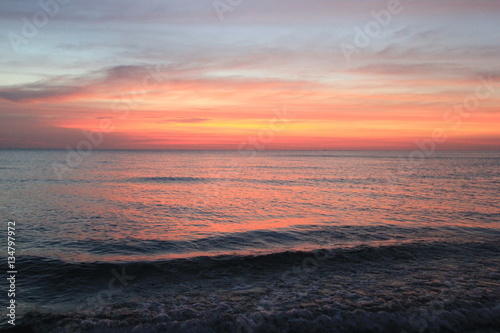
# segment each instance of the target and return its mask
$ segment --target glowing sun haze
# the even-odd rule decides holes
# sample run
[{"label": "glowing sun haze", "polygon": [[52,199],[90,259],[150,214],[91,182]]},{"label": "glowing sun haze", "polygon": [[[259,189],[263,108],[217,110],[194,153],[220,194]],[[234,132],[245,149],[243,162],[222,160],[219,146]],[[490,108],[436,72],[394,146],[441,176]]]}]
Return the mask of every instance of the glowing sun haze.
[{"label": "glowing sun haze", "polygon": [[424,0],[414,1],[324,0],[160,1],[40,1],[0,1],[0,148],[67,148],[86,138],[85,133],[108,130],[96,149],[237,149],[242,143],[270,128],[273,138],[266,141],[266,149],[414,149],[418,141],[440,136],[437,149],[500,150],[500,1]]}]

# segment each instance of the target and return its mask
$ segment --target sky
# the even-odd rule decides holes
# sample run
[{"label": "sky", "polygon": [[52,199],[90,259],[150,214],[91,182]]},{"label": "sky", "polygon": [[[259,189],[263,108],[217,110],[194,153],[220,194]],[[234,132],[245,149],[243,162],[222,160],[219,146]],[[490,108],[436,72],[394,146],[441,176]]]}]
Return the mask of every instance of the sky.
[{"label": "sky", "polygon": [[496,0],[375,0],[152,0],[146,1],[2,0],[0,7],[0,148],[163,149],[234,149],[391,150],[433,149],[440,150],[500,150],[500,1]]}]

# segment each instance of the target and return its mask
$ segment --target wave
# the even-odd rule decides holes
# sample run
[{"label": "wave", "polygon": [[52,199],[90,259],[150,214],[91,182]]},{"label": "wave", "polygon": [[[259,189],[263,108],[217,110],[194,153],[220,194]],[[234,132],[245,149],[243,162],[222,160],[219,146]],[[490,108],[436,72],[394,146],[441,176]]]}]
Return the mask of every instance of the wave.
[{"label": "wave", "polygon": [[433,241],[444,240],[461,243],[465,238],[500,237],[500,230],[494,228],[444,225],[440,227],[402,227],[391,225],[369,225],[363,226],[341,225],[298,225],[290,227],[269,230],[263,229],[222,233],[216,232],[195,238],[187,237],[183,239],[136,238],[74,239],[55,240],[38,245],[42,247],[49,247],[55,249],[64,249],[64,253],[83,253],[96,256],[120,256],[124,258],[157,257],[165,256],[174,257],[192,257],[191,253],[204,253],[211,255],[218,253],[278,252],[284,249],[290,249],[332,247],[338,248],[363,244],[367,246],[377,246],[383,244],[403,244],[417,240]]},{"label": "wave", "polygon": [[[398,259],[411,260],[442,257],[449,255],[464,255],[472,258],[476,256],[490,257],[500,255],[500,244],[493,239],[487,242],[467,242],[461,243],[437,242],[417,242],[392,245],[382,245],[374,246],[364,245],[342,248],[324,248],[308,251],[286,251],[255,255],[224,255],[149,261],[145,260],[126,262],[69,262],[58,259],[35,256],[19,256],[17,266],[30,273],[30,277],[56,284],[72,279],[74,284],[77,280],[87,284],[95,279],[99,280],[102,275],[113,270],[121,271],[123,269],[139,274],[150,275],[160,272],[173,271],[180,273],[199,272],[201,267],[205,269],[226,268],[230,269],[242,265],[247,266],[274,267],[292,265],[306,258],[319,256],[333,264],[356,262],[362,262],[381,263]],[[4,265],[5,259],[1,259],[0,263]]]},{"label": "wave", "polygon": [[[112,263],[101,262],[85,263],[70,263],[42,257],[21,257],[18,266],[29,273],[30,285],[43,284],[43,301],[49,301],[64,291],[77,302],[82,304],[64,310],[36,309],[25,314],[13,332],[43,331],[60,332],[70,329],[80,332],[254,332],[320,332],[324,331],[353,332],[413,332],[466,331],[500,327],[500,290],[498,269],[500,265],[500,243],[491,241],[456,244],[443,242],[406,244],[383,246],[362,246],[346,249],[326,249],[314,251],[292,251],[261,255],[204,257],[146,262]],[[117,275],[125,276],[130,282],[106,302],[95,302],[96,295],[103,295],[108,289],[110,279],[116,279]],[[87,297],[82,300],[77,292],[87,288]],[[19,289],[26,293],[25,282],[21,281]]]},{"label": "wave", "polygon": [[[310,183],[333,183],[346,184],[363,185],[386,184],[388,177],[348,178],[310,178],[288,179],[255,179],[247,178],[233,177],[230,175],[225,178],[223,173],[220,177],[190,177],[176,176],[154,177],[137,177],[126,180],[131,182],[152,183],[197,183],[220,182],[224,183],[229,182],[263,184],[290,185],[302,185]],[[482,178],[486,179],[485,176],[480,174],[474,175],[466,174],[468,175],[431,175],[419,174],[414,177],[425,179],[463,179],[464,177],[473,178]],[[278,171],[281,169],[288,169],[286,168],[274,168]]]},{"label": "wave", "polygon": [[204,182],[209,181],[214,179],[205,178],[201,177],[181,177],[167,176],[165,177],[142,177],[134,178],[130,179],[130,181],[141,182],[162,182],[160,183],[166,182],[164,183],[173,182]]},{"label": "wave", "polygon": [[311,178],[289,179],[257,179],[233,177],[230,176],[226,177],[179,177],[167,176],[165,177],[144,177],[132,178],[128,180],[132,182],[155,183],[178,183],[182,182],[189,183],[226,182],[261,184],[290,185],[301,185],[313,182],[316,183],[337,183],[360,184],[369,184],[386,183],[386,178]]}]

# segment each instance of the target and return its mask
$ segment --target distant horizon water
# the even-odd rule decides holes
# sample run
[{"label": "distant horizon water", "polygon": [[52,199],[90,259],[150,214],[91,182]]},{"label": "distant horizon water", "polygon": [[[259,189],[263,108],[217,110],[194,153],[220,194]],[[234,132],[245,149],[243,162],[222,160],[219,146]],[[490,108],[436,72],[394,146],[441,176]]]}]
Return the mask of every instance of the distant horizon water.
[{"label": "distant horizon water", "polygon": [[[344,152],[348,151],[371,152],[410,152],[416,150],[423,150],[416,146],[414,149],[271,149],[267,148],[259,149],[254,149],[259,152],[272,151],[319,151]],[[89,151],[247,151],[252,149],[240,149],[236,148],[226,149],[172,149],[170,148],[160,149],[130,148],[94,148]],[[496,152],[500,151],[500,148],[493,148],[491,149],[440,149],[428,150],[434,152]],[[20,148],[0,147],[0,150],[62,150],[75,149],[71,147],[61,148]]]}]

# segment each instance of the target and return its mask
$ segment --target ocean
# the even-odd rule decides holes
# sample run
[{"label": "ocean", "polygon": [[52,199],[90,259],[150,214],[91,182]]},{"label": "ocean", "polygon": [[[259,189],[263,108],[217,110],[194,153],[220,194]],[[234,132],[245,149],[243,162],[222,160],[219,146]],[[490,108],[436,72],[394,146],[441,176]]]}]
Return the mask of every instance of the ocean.
[{"label": "ocean", "polygon": [[0,329],[12,332],[463,332],[499,332],[500,323],[500,152],[433,152],[426,155],[404,151],[94,151],[78,158],[63,150],[0,150],[0,210],[3,226],[1,268],[7,269],[7,223],[15,220],[16,314],[15,326],[8,323],[7,279],[1,285],[3,312]]}]

